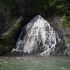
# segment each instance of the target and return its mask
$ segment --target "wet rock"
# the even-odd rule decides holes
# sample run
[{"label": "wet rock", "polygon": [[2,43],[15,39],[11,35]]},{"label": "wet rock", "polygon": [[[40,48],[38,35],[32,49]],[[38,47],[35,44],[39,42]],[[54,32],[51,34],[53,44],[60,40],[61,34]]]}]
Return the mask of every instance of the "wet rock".
[{"label": "wet rock", "polygon": [[0,56],[4,55],[5,53],[5,49],[4,48],[0,48]]},{"label": "wet rock", "polygon": [[70,43],[69,43],[64,51],[64,55],[70,56]]}]

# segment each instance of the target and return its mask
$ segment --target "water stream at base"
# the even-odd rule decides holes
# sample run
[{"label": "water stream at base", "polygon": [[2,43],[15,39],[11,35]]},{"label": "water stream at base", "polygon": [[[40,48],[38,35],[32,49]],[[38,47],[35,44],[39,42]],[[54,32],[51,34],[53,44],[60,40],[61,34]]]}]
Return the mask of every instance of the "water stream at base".
[{"label": "water stream at base", "polygon": [[29,57],[0,57],[0,70],[70,70],[70,57],[44,57],[38,56],[40,57],[32,56],[34,57],[27,56]]}]

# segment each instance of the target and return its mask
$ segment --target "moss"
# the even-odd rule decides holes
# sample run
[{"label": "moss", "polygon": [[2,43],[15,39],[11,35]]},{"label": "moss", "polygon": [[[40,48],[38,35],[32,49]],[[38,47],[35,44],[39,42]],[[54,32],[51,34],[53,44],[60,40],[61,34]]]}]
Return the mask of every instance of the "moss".
[{"label": "moss", "polygon": [[62,27],[65,28],[70,28],[70,16],[66,16],[65,13],[62,18],[63,19],[62,23]]},{"label": "moss", "polygon": [[65,38],[66,43],[70,43],[70,20],[69,19],[70,15],[69,17],[65,15],[63,15],[62,28],[64,28],[66,31],[67,35],[66,36],[66,40]]},{"label": "moss", "polygon": [[62,22],[62,28],[65,28],[67,23],[67,18],[65,14],[64,14],[62,18],[63,19]]},{"label": "moss", "polygon": [[12,31],[7,35],[1,36],[0,39],[0,48],[4,49],[6,53],[7,52],[8,53],[14,46],[15,48],[15,40],[16,42],[15,38],[19,28],[20,28],[20,26],[19,22],[15,22],[17,23],[13,23],[16,24],[12,27]]},{"label": "moss", "polygon": [[67,31],[70,35],[70,20],[69,19],[70,15],[69,17],[65,15],[63,15],[62,27],[62,28],[67,29]]},{"label": "moss", "polygon": [[12,47],[13,46],[10,42],[10,39],[5,36],[4,35],[4,39],[3,37],[0,41],[0,48],[3,48],[6,52],[10,52],[9,51]]},{"label": "moss", "polygon": [[66,38],[66,42],[69,43],[70,43],[70,37],[68,38]]}]

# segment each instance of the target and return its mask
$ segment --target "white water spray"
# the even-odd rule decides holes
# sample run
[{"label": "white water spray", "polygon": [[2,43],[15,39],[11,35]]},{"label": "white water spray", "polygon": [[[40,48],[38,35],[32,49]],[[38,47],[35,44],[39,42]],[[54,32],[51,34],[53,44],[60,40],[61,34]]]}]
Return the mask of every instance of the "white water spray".
[{"label": "white water spray", "polygon": [[51,53],[55,53],[54,49],[55,49],[57,42],[60,42],[60,40],[57,33],[55,31],[51,26],[50,28],[50,24],[46,21],[48,20],[46,20],[39,15],[38,15],[30,21],[26,26],[25,31],[26,31],[24,37],[23,34],[24,33],[22,28],[21,33],[17,42],[16,47],[18,47],[14,50],[17,51],[23,51],[25,53],[29,53],[27,54],[34,53],[40,53],[40,55],[50,55]]}]

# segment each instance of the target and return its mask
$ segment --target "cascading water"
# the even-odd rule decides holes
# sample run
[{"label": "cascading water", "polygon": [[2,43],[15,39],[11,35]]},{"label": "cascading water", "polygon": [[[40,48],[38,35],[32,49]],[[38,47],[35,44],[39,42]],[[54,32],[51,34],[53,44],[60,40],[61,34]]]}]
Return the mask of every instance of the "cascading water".
[{"label": "cascading water", "polygon": [[48,20],[46,20],[39,15],[38,15],[32,19],[26,26],[22,28],[21,33],[18,40],[16,44],[16,49],[11,50],[14,51],[19,51],[30,54],[33,53],[37,53],[41,55],[48,55],[55,54],[55,48],[57,43],[61,41],[60,40],[58,36],[58,34],[51,26],[50,28],[50,24],[46,21]]}]

